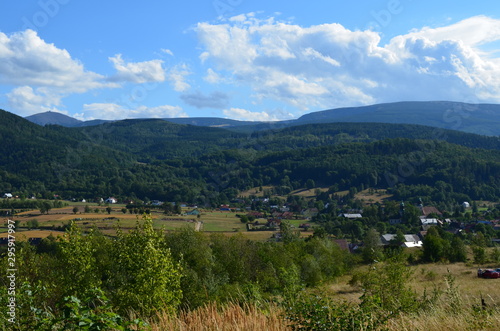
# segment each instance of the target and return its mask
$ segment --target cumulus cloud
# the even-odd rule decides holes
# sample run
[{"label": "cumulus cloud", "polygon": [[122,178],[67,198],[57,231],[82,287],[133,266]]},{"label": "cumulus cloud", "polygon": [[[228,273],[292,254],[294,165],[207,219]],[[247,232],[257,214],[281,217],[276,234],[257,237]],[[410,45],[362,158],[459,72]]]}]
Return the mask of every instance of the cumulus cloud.
[{"label": "cumulus cloud", "polygon": [[191,88],[190,84],[186,82],[187,76],[191,75],[192,73],[186,64],[180,64],[173,67],[168,71],[167,78],[170,82],[175,91],[180,92],[186,91]]},{"label": "cumulus cloud", "polygon": [[165,105],[154,107],[139,106],[139,107],[132,109],[125,108],[121,105],[112,103],[92,103],[92,104],[83,104],[83,112],[75,115],[75,118],[82,120],[91,120],[95,119],[112,120],[142,118],[164,118],[183,117],[187,117],[187,114],[178,106]]},{"label": "cumulus cloud", "polygon": [[[483,45],[500,40],[500,21],[483,16],[478,16],[444,27],[415,30],[403,35],[397,36],[384,45],[379,34],[374,31],[352,31],[336,23],[304,27],[285,22],[278,22],[273,19],[260,20],[252,16],[239,15],[236,19],[222,22],[218,24],[199,23],[196,29],[199,41],[203,48],[200,58],[203,63],[208,63],[240,84],[250,86],[255,100],[270,99],[283,102],[303,110],[404,100],[441,100],[470,101],[472,95],[479,102],[489,101],[500,102],[500,60],[480,49]],[[208,76],[213,82],[217,82],[213,69]]]},{"label": "cumulus cloud", "polygon": [[51,87],[59,89],[60,92],[69,93],[82,93],[92,89],[107,87],[115,87],[118,85],[104,81],[105,77],[93,72],[86,71],[83,65],[77,60],[73,59],[66,50],[58,48],[52,44],[47,43],[39,37],[35,31],[29,30],[15,33],[10,36],[0,32],[0,83],[21,86]]},{"label": "cumulus cloud", "polygon": [[111,81],[123,81],[136,83],[157,82],[163,82],[165,79],[165,71],[162,66],[163,61],[159,60],[154,60],[142,62],[132,63],[131,62],[127,63],[123,60],[121,53],[109,58],[109,59],[113,64],[118,73],[110,78]]},{"label": "cumulus cloud", "polygon": [[[405,39],[420,39],[422,38],[436,42],[441,42],[445,40],[459,40],[469,46],[477,46],[498,40],[500,33],[500,21],[486,16],[481,15],[472,17],[450,25],[437,28],[433,28],[425,27],[419,30],[415,30],[406,35],[402,36]],[[397,37],[393,40],[398,40],[402,37]]]},{"label": "cumulus cloud", "polygon": [[28,116],[37,113],[51,111],[66,113],[57,108],[61,103],[60,97],[56,95],[51,95],[46,92],[44,93],[43,89],[33,90],[33,88],[29,86],[24,86],[13,89],[10,93],[6,94],[9,106],[13,109],[19,110],[19,115],[24,116]]},{"label": "cumulus cloud", "polygon": [[58,48],[54,45],[47,43],[39,37],[35,31],[28,30],[15,33],[9,36],[0,32],[0,84],[17,86],[10,92],[6,94],[8,104],[11,109],[24,116],[46,111],[62,111],[57,108],[62,105],[61,100],[65,96],[76,93],[84,93],[91,90],[105,88],[117,88],[118,84],[107,81],[105,76],[85,70],[83,64],[72,58],[68,51]]},{"label": "cumulus cloud", "polygon": [[264,111],[260,112],[253,112],[245,109],[239,108],[232,108],[223,110],[224,115],[232,119],[247,121],[276,121],[280,119]]},{"label": "cumulus cloud", "polygon": [[214,108],[219,109],[227,107],[229,102],[229,97],[227,94],[220,92],[213,92],[207,96],[198,90],[197,92],[188,94],[184,94],[180,96],[182,100],[188,104],[197,108]]},{"label": "cumulus cloud", "polygon": [[216,72],[211,68],[210,67],[207,71],[206,75],[204,78],[204,80],[210,83],[215,84],[220,83],[224,81],[222,77]]}]

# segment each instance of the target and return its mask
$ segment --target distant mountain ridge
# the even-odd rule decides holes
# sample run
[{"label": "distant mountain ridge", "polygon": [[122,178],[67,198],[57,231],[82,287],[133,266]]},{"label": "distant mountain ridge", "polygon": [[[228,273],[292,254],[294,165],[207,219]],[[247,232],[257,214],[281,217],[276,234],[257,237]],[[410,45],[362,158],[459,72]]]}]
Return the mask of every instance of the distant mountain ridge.
[{"label": "distant mountain ridge", "polygon": [[303,116],[295,121],[301,124],[339,122],[363,122],[416,124],[436,127],[486,135],[500,135],[500,105],[494,104],[472,104],[456,102],[440,101],[432,102],[401,102],[380,104],[358,107],[340,108],[314,112]]},{"label": "distant mountain ridge", "polygon": [[[210,117],[169,118],[162,119],[177,124],[185,124],[199,126],[223,128],[241,132],[248,132],[282,128],[308,124],[344,122],[352,122],[408,124],[416,124],[492,136],[500,136],[500,105],[494,104],[470,104],[457,102],[439,101],[429,102],[400,102],[379,104],[367,106],[338,108],[314,112],[304,115],[294,120],[271,122],[264,122],[242,121],[222,118]],[[109,122],[104,120],[80,121],[65,115],[53,112],[47,112],[25,117],[30,121],[40,125],[54,124],[69,127],[93,126]]]},{"label": "distant mountain ridge", "polygon": [[83,121],[78,120],[72,117],[56,112],[48,111],[49,112],[39,113],[24,118],[36,124],[43,126],[51,124],[59,125],[67,127],[75,127],[80,126]]}]

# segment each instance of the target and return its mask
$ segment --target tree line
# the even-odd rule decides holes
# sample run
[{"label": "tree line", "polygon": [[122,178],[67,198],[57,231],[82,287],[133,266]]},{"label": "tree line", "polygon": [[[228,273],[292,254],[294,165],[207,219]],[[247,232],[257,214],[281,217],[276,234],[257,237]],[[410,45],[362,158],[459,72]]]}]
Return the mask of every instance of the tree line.
[{"label": "tree line", "polygon": [[136,120],[122,121],[86,128],[42,127],[2,111],[0,125],[0,186],[4,191],[27,197],[33,195],[43,198],[52,198],[55,193],[68,198],[93,198],[111,196],[142,200],[183,201],[214,206],[228,202],[238,196],[239,191],[261,186],[274,186],[280,194],[285,195],[295,189],[316,185],[341,190],[391,187],[398,198],[404,199],[417,193],[439,202],[469,198],[477,200],[495,200],[499,198],[500,158],[499,137],[487,137],[445,130],[437,134],[433,128],[408,125],[354,123],[311,125],[243,134],[222,129],[172,124],[161,120]]}]

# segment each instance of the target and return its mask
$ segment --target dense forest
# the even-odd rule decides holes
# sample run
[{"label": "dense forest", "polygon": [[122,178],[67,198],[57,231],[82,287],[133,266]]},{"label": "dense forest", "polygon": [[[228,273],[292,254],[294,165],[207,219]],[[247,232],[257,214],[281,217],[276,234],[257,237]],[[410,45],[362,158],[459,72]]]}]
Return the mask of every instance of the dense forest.
[{"label": "dense forest", "polygon": [[293,190],[310,186],[330,187],[332,191],[369,188],[392,188],[398,199],[405,199],[409,192],[431,198],[435,201],[496,200],[500,197],[500,138],[413,125],[369,123],[346,123],[314,124],[274,130],[258,131],[248,134],[223,129],[175,124],[160,120],[128,120],[81,128],[68,128],[51,125],[42,127],[4,111],[0,111],[0,186],[3,191],[26,197],[31,196],[50,198],[56,195],[66,198],[90,199],[98,197],[115,196],[120,198],[155,199],[166,201],[183,201],[209,205],[226,203],[237,197],[240,191],[259,186],[273,186],[279,194],[285,195]]},{"label": "dense forest", "polygon": [[[0,211],[38,209],[42,214],[65,203],[59,199],[92,199],[111,196],[137,201],[123,209],[144,211],[144,218],[130,232],[117,228],[116,236],[106,236],[96,228],[86,233],[72,222],[64,226],[67,231],[63,238],[47,237],[36,246],[20,242],[14,245],[17,267],[15,296],[17,313],[15,330],[90,329],[147,330],[164,316],[183,316],[215,302],[219,305],[255,306],[265,312],[264,304],[272,304],[286,325],[294,330],[313,329],[337,330],[382,329],[399,316],[427,315],[430,311],[469,316],[470,321],[485,320],[498,315],[497,310],[483,308],[477,311],[468,303],[461,304],[452,274],[446,277],[446,289],[435,288],[432,293],[420,295],[409,286],[412,276],[408,266],[436,262],[494,264],[500,263],[500,251],[490,240],[499,236],[499,231],[480,222],[471,222],[472,217],[486,221],[500,218],[500,206],[492,204],[480,211],[476,201],[500,201],[500,139],[416,125],[365,123],[314,124],[253,132],[175,124],[160,120],[129,120],[84,127],[39,126],[0,110],[0,189],[24,198],[33,196],[47,199],[0,199]],[[215,207],[228,203],[272,214],[271,205],[286,205],[295,215],[308,208],[316,208],[319,212],[309,220],[315,225],[305,238],[287,219],[280,222],[278,236],[271,241],[261,242],[247,239],[241,233],[230,236],[197,232],[192,227],[166,233],[154,229],[150,208],[140,201],[153,199]],[[406,234],[419,232],[421,228],[419,205],[434,205],[455,222],[428,229],[421,249],[406,252],[401,246]],[[351,302],[341,302],[321,292],[345,274],[351,274],[350,290],[362,295]],[[365,189],[383,191],[393,198],[382,203],[363,204],[355,195]],[[251,188],[270,198],[265,206],[261,200],[241,196],[241,192]],[[1,313],[8,315],[8,285],[0,288]],[[153,211],[162,214],[180,213],[180,205],[167,203]],[[342,216],[343,212],[362,209],[362,217],[353,220]],[[296,189],[314,190],[313,198],[289,194]],[[380,234],[394,233],[395,237],[384,248],[380,243]],[[8,281],[8,259],[1,259],[3,280]],[[351,252],[348,247],[341,248],[333,238],[359,247]],[[467,213],[458,206],[465,200],[474,204]],[[454,231],[457,224],[471,227],[472,231]],[[10,246],[0,249],[0,254],[13,255]],[[250,221],[250,215],[237,215],[243,223]],[[16,221],[7,221],[7,228],[16,228]],[[478,329],[476,322],[467,322],[471,329]],[[400,217],[401,223],[390,223]]]}]

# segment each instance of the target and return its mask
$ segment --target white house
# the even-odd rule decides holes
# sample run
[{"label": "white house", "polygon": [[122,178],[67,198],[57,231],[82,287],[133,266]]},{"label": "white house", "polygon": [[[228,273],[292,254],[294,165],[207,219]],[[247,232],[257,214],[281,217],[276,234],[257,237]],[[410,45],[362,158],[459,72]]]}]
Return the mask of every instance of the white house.
[{"label": "white house", "polygon": [[440,223],[438,219],[434,218],[429,218],[421,217],[420,219],[422,228],[425,232],[426,231],[431,227],[434,226],[438,226]]},{"label": "white house", "polygon": [[[423,243],[417,235],[407,234],[405,235],[404,236],[404,242],[400,245],[403,247],[422,247]],[[392,240],[396,238],[396,234],[386,234],[381,236],[381,243],[384,245],[390,245]]]},{"label": "white house", "polygon": [[339,217],[345,217],[343,218],[353,219],[362,218],[362,215],[358,213],[342,213],[344,214],[340,214]]},{"label": "white house", "polygon": [[421,218],[421,224],[424,225],[428,225],[432,226],[440,224],[439,223],[438,219],[434,218]]},{"label": "white house", "polygon": [[406,248],[421,247],[423,246],[423,242],[419,240],[419,241],[408,242],[404,242],[401,246]]},{"label": "white house", "polygon": [[109,198],[105,200],[106,203],[115,204],[117,203],[117,199],[113,197],[109,197]]},{"label": "white house", "polygon": [[463,202],[462,205],[464,208],[470,208],[470,203],[468,202]]},{"label": "white house", "polygon": [[3,198],[13,198],[13,195],[10,193],[5,193],[3,196]]}]

